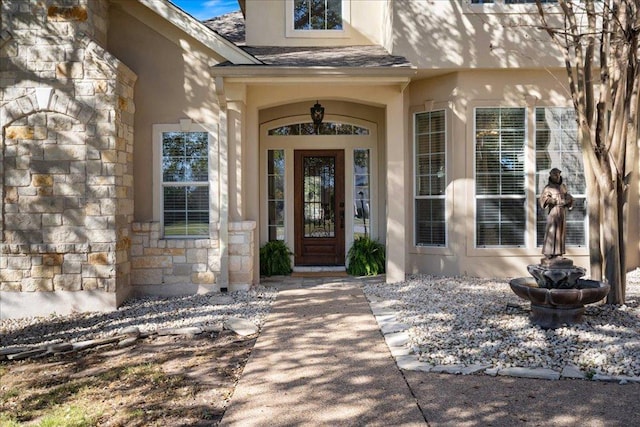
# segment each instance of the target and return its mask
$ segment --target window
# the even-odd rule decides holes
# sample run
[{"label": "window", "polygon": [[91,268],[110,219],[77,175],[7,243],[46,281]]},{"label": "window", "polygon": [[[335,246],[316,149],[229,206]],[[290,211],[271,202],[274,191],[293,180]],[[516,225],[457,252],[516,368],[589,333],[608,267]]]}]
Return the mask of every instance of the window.
[{"label": "window", "polygon": [[[539,248],[543,243],[547,215],[538,203],[540,193],[548,181],[550,169],[555,168],[561,169],[563,180],[574,199],[574,208],[567,212],[567,230],[566,245],[575,247],[586,246],[587,227],[586,200],[586,187],[581,148],[578,141],[575,113],[572,108],[538,107],[531,110],[523,108],[475,108],[476,247],[527,247],[527,234],[531,236],[529,240]],[[531,146],[527,144],[526,124],[530,115],[535,124]],[[527,231],[527,212],[536,211],[535,223]],[[535,189],[535,198],[531,201],[527,197],[526,188]],[[535,161],[528,166],[524,159],[535,155]]]},{"label": "window", "polygon": [[209,164],[208,160],[209,142],[208,132],[193,132],[172,131],[161,133],[161,152],[162,194],[161,198],[162,210],[162,220],[165,237],[196,237],[209,235]]},{"label": "window", "polygon": [[415,161],[414,167],[415,219],[415,245],[420,246],[446,246],[445,200],[446,178],[446,123],[444,110],[419,113],[414,115]]},{"label": "window", "polygon": [[354,239],[360,237],[366,237],[371,235],[370,194],[370,149],[355,149],[354,152],[353,178],[354,184],[354,191],[353,195],[354,199]]},{"label": "window", "polygon": [[342,0],[294,0],[294,30],[343,30],[342,15]]},{"label": "window", "polygon": [[[369,135],[369,130],[359,126],[345,123],[331,122],[322,122],[318,130],[319,135]],[[288,136],[311,135],[315,134],[313,122],[306,122],[282,126],[268,130],[268,135],[273,136]]]},{"label": "window", "polygon": [[268,237],[269,241],[278,240],[285,240],[285,152],[281,149],[267,151],[268,162],[267,169],[268,191],[267,197],[268,211]]},{"label": "window", "polygon": [[[577,127],[574,108],[535,108],[536,119],[535,123],[536,187],[536,200],[538,199],[543,188],[548,183],[549,171],[553,168],[559,168],[562,172],[563,181],[574,199],[573,209],[567,210],[566,225],[566,246],[586,246],[586,183],[584,173],[582,152],[577,135]],[[538,247],[543,245],[547,215],[537,202],[536,231],[536,240]]]},{"label": "window", "polygon": [[475,147],[476,215],[476,247],[517,247],[525,245],[526,220],[525,168],[526,108],[475,108]]},{"label": "window", "polygon": [[350,32],[349,26],[350,18],[350,0],[285,0],[286,16],[286,37],[311,38],[341,38],[348,37]]}]

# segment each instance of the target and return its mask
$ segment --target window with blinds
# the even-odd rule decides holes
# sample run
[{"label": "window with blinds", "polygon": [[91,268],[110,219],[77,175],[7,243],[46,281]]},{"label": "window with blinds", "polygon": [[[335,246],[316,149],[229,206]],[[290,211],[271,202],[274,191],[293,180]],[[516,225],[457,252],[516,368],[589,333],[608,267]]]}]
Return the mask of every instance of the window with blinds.
[{"label": "window with blinds", "polygon": [[162,197],[163,227],[165,237],[192,237],[209,236],[209,204],[208,161],[208,132],[163,132],[161,161],[162,173]]},{"label": "window with blinds", "polygon": [[415,240],[416,246],[446,246],[445,198],[446,184],[446,123],[444,110],[422,112],[414,115],[414,162]]},{"label": "window with blinds", "polygon": [[475,108],[475,153],[476,247],[520,247],[525,245],[526,221],[525,166],[526,108],[501,108]]},{"label": "window with blinds", "polygon": [[[563,182],[574,199],[573,208],[566,211],[566,246],[586,246],[586,240],[587,215],[586,208],[586,182],[584,172],[582,151],[578,140],[575,113],[574,108],[546,108],[540,107],[535,109],[535,147],[536,169],[535,179],[536,183],[536,200],[539,199],[541,191],[548,182],[549,173],[552,168],[559,168],[562,172]],[[547,214],[536,202],[537,209],[536,222],[536,238],[537,246],[543,246]]]}]

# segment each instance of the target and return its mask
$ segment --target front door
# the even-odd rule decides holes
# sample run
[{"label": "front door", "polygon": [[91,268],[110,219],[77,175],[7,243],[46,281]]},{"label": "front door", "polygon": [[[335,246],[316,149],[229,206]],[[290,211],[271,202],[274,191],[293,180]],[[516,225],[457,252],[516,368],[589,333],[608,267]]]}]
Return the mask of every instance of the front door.
[{"label": "front door", "polygon": [[294,187],[295,195],[294,210],[295,254],[295,265],[302,266],[341,266],[345,264],[345,212],[344,189],[344,150],[296,150],[294,158],[295,164],[295,183]]}]

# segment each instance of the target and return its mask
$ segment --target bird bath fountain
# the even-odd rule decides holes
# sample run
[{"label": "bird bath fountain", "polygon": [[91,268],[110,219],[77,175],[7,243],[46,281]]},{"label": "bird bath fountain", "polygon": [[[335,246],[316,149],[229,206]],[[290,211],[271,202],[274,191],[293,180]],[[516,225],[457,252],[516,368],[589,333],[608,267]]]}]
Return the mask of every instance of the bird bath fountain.
[{"label": "bird bath fountain", "polygon": [[531,302],[531,310],[530,319],[532,323],[546,329],[554,329],[564,325],[581,323],[585,305],[602,300],[609,292],[610,286],[602,282],[580,278],[586,274],[586,269],[574,265],[572,260],[563,256],[565,252],[565,209],[572,209],[573,199],[562,182],[561,171],[555,168],[550,171],[549,183],[544,189],[539,200],[542,208],[548,210],[544,243],[542,252],[544,256],[539,264],[526,267],[532,276],[512,279],[509,284],[516,295]]}]

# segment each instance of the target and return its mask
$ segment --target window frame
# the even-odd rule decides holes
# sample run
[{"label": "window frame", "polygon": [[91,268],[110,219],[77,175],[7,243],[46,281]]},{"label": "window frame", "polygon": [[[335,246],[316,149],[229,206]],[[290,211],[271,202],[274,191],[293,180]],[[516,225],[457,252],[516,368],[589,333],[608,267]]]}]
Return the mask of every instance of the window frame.
[{"label": "window frame", "polygon": [[[372,165],[373,149],[369,147],[353,147],[355,148],[345,149],[346,158],[347,157],[352,159],[351,189],[354,205],[354,213],[357,213],[358,206],[356,201],[358,193],[355,191],[360,187],[365,187],[357,185],[357,177],[366,175],[356,173],[356,165],[355,156],[357,151],[366,151],[367,161],[367,182],[366,186],[368,194],[366,199],[364,197],[360,199],[362,203],[367,199],[367,206],[360,206],[363,217],[363,230],[368,230],[365,235],[371,237],[372,233],[372,229],[371,224],[375,224],[375,217],[376,211],[372,209],[373,201],[375,196],[372,191],[372,178],[373,180]],[[356,221],[354,217],[353,222],[352,239],[356,240]],[[349,203],[346,199],[345,194],[345,204]],[[366,220],[368,222],[368,229]]]},{"label": "window frame", "polygon": [[[422,111],[416,111],[412,113],[412,133],[413,139],[412,162],[413,200],[412,207],[413,213],[412,218],[413,236],[412,245],[417,248],[440,249],[448,247],[449,242],[447,217],[448,209],[447,203],[448,195],[447,186],[448,188],[448,138],[449,128],[448,109],[444,106],[439,106],[431,105],[428,109],[426,105]],[[442,112],[444,120],[444,191],[442,195],[435,196],[431,195],[424,196],[417,194],[417,139],[418,135],[416,131],[417,116],[421,114],[431,114],[437,112]],[[440,245],[418,243],[418,238],[417,233],[418,229],[417,224],[417,200],[435,200],[440,198],[443,202],[444,212],[443,211],[444,222],[444,243]]]},{"label": "window frame", "polygon": [[[182,239],[186,240],[205,239],[211,239],[216,231],[215,225],[218,220],[217,188],[216,184],[217,180],[215,173],[219,170],[215,154],[217,147],[217,141],[215,128],[192,123],[188,118],[177,124],[152,124],[152,140],[153,184],[152,188],[153,208],[153,220],[160,223],[160,238],[170,240]],[[164,224],[164,193],[165,183],[163,177],[162,153],[163,149],[163,134],[171,132],[198,133],[206,133],[208,145],[207,153],[208,157],[207,181],[194,182],[181,182],[179,186],[194,186],[208,187],[209,207],[208,233],[199,235],[165,235]]]},{"label": "window frame", "polygon": [[[529,199],[527,189],[529,186],[529,179],[527,157],[528,146],[530,143],[530,129],[529,131],[530,109],[526,106],[517,106],[500,105],[496,106],[477,106],[473,107],[472,112],[473,132],[472,136],[473,158],[473,174],[474,190],[473,194],[474,218],[474,239],[473,246],[477,249],[490,249],[494,248],[511,249],[527,248],[529,246],[528,241],[529,228],[528,219]],[[522,131],[524,131],[523,142],[523,195],[519,196],[515,194],[488,194],[482,195],[478,194],[477,145],[477,112],[482,109],[498,109],[501,117],[502,110],[513,109],[523,110],[524,116]],[[479,245],[478,214],[478,200],[497,198],[504,201],[511,200],[524,200],[524,213],[523,218],[524,226],[522,238],[522,244],[504,245],[505,244],[483,245]],[[498,131],[504,131],[501,126]],[[503,174],[500,174],[500,178],[502,181]],[[514,130],[503,129],[508,132]],[[504,176],[507,177],[510,175],[506,174]],[[499,224],[503,224],[501,220]]]},{"label": "window frame", "polygon": [[350,28],[351,16],[350,7],[351,9],[351,0],[342,0],[342,20],[343,24],[341,30],[301,30],[295,29],[294,10],[294,0],[285,0],[285,36],[288,38],[345,38],[350,37],[351,32]]},{"label": "window frame", "polygon": [[[473,213],[473,233],[469,233],[468,239],[474,239],[467,244],[467,256],[473,257],[500,256],[540,256],[540,248],[537,244],[536,233],[536,212],[538,201],[536,196],[535,181],[535,107],[558,108],[573,108],[568,104],[541,103],[535,96],[526,95],[523,103],[515,103],[498,100],[493,101],[481,100],[470,101],[467,111],[466,130],[472,141],[468,144],[467,169],[473,182],[473,186],[467,194],[466,200]],[[526,108],[525,167],[526,220],[525,245],[521,247],[508,247],[500,246],[480,247],[476,246],[476,223],[477,219],[476,204],[476,173],[475,140],[476,129],[475,112],[476,108]],[[583,256],[588,255],[588,243],[587,246],[567,246],[567,256]]]},{"label": "window frame", "polygon": [[[537,248],[541,248],[543,244],[538,238],[538,232],[537,227],[543,227],[546,222],[546,217],[542,220],[538,218],[538,214],[541,210],[538,201],[541,194],[537,191],[543,188],[548,179],[548,176],[540,177],[537,168],[537,149],[538,125],[537,114],[538,110],[558,110],[575,111],[573,107],[553,106],[535,106],[533,109],[534,128],[532,137],[533,141],[533,150],[536,161],[533,166],[535,197],[537,207],[535,220],[536,230],[535,242]],[[581,157],[582,165],[582,175],[584,180],[583,184],[585,189],[584,193],[570,192],[574,199],[584,201],[585,211],[585,215],[583,222],[584,241],[580,244],[571,243],[567,238],[566,248],[588,248],[588,214],[586,211],[587,195],[586,188],[586,174],[584,166],[584,159]],[[578,137],[578,128],[577,123],[573,122],[574,127],[568,128],[564,127],[557,129],[552,129],[565,133],[567,129],[575,132],[576,143],[579,149],[580,154],[582,154]],[[567,171],[564,164],[552,165],[552,167],[559,167],[566,175]],[[576,223],[579,221],[571,221],[569,212],[567,218],[567,228],[570,223]],[[539,178],[543,180],[542,181],[539,188],[536,184]],[[568,150],[561,150],[561,154],[572,153]]]},{"label": "window frame", "polygon": [[[267,187],[266,196],[267,208],[266,206],[267,214],[266,228],[267,230],[267,241],[280,241],[287,242],[287,227],[288,223],[287,212],[287,201],[286,197],[288,189],[287,182],[287,154],[285,148],[266,148],[266,163],[265,168],[267,180]],[[282,153],[283,169],[283,174],[281,175],[269,173],[269,152],[275,152],[278,151]],[[283,199],[270,199],[268,187],[269,185],[269,178],[278,176],[282,178],[283,195]],[[276,202],[281,201],[283,205],[283,215],[282,224],[271,225],[269,219],[270,214],[269,205],[270,202]],[[269,237],[270,228],[275,228],[277,237],[277,227],[283,227],[283,238],[272,240]]]}]

